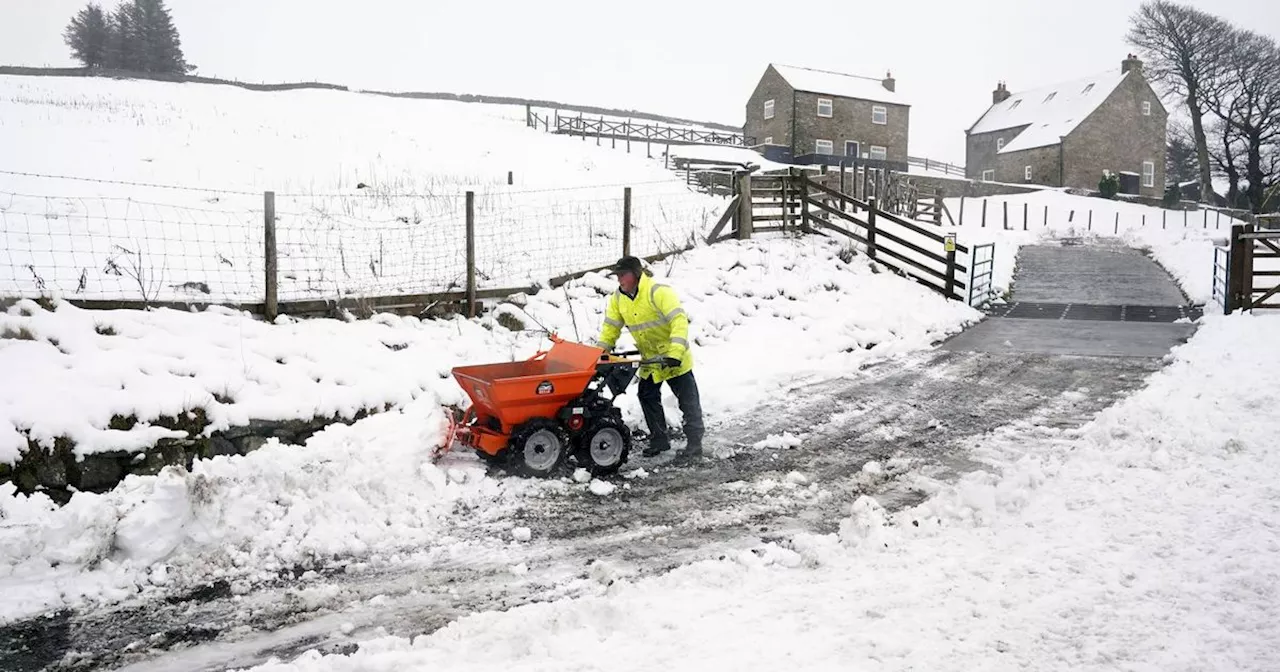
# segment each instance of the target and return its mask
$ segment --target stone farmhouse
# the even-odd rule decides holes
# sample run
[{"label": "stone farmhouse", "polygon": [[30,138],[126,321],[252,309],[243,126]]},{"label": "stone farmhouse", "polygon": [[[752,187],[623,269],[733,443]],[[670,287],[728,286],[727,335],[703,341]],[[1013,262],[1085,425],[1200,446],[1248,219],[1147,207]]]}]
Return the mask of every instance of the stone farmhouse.
[{"label": "stone farmhouse", "polygon": [[881,79],[775,64],[770,63],[747,103],[744,133],[768,159],[801,164],[859,165],[907,170],[910,106],[896,93],[896,80],[889,74]]},{"label": "stone farmhouse", "polygon": [[1002,81],[994,91],[991,106],[966,133],[966,173],[970,179],[1096,190],[1105,170],[1121,175],[1121,193],[1162,197],[1165,184],[1166,128],[1169,114],[1143,73],[1142,62],[1132,55],[1123,61],[1120,69],[1068,82],[1017,93],[1009,91]]}]

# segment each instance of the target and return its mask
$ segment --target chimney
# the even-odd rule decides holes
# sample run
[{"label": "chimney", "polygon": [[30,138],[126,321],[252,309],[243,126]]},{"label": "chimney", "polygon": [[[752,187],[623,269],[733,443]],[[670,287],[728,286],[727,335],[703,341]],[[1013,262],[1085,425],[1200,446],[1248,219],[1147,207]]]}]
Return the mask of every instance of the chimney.
[{"label": "chimney", "polygon": [[1141,74],[1143,69],[1143,63],[1135,54],[1128,54],[1127,58],[1122,63],[1122,73],[1127,73],[1132,70]]},{"label": "chimney", "polygon": [[892,76],[891,72],[887,72],[886,77],[882,80],[882,84],[885,89],[891,92],[896,92],[896,81]]},{"label": "chimney", "polygon": [[999,82],[992,96],[993,104],[998,104],[1006,100],[1011,97],[1011,95],[1004,82]]}]

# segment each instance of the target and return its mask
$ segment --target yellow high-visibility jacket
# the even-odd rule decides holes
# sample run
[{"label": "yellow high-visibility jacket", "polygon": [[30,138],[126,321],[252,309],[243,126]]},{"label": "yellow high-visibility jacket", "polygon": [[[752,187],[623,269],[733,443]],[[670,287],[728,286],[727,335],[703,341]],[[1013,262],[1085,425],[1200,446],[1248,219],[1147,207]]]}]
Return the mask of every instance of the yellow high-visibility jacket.
[{"label": "yellow high-visibility jacket", "polygon": [[659,383],[684,374],[693,369],[693,360],[688,341],[688,318],[673,288],[653,281],[647,274],[642,274],[635,299],[630,298],[618,290],[610,297],[603,326],[597,345],[611,352],[625,326],[633,337],[642,358],[672,357],[681,361],[680,367],[643,366],[639,374]]}]

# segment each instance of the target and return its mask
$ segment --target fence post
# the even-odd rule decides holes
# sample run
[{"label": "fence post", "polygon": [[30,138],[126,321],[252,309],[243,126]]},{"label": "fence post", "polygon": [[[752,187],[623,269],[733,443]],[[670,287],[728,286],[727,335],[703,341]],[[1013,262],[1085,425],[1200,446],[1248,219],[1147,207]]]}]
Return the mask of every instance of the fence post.
[{"label": "fence post", "polygon": [[753,199],[750,173],[744,172],[740,178],[739,185],[739,192],[740,196],[738,218],[738,240],[747,240],[751,239],[753,228]]},{"label": "fence post", "polygon": [[938,225],[941,226],[943,222],[942,220],[944,205],[944,190],[940,188],[935,190],[934,201],[934,210]]},{"label": "fence post", "polygon": [[874,260],[876,257],[876,250],[875,246],[876,236],[877,216],[878,206],[876,197],[873,196],[868,199],[869,208],[868,213],[867,236],[867,254],[869,258]]},{"label": "fence post", "polygon": [[513,185],[513,171],[508,171],[507,182],[509,186]]},{"label": "fence post", "polygon": [[959,215],[958,224],[960,227],[964,227],[964,213],[966,198],[963,193],[960,200]]},{"label": "fence post", "polygon": [[1009,221],[1008,204],[1007,200],[1003,202],[1003,230],[1009,230]]},{"label": "fence post", "polygon": [[473,318],[477,315],[476,296],[476,249],[475,238],[474,191],[467,191],[465,195],[466,241],[466,309],[468,318]]},{"label": "fence post", "polygon": [[631,143],[632,129],[631,120],[629,119],[626,123],[624,128],[624,132],[626,135],[626,150],[629,155],[631,152]]},{"label": "fence post", "polygon": [[1162,230],[1167,228],[1167,210],[1162,212]]},{"label": "fence post", "polygon": [[535,126],[532,120],[532,113],[530,104],[525,104],[526,112],[526,126],[529,127]]},{"label": "fence post", "polygon": [[1029,203],[1024,202],[1024,231],[1028,231],[1029,209]]},{"label": "fence post", "polygon": [[264,223],[265,283],[264,316],[267,321],[274,321],[278,314],[278,264],[276,230],[275,195],[274,191],[265,191],[264,196]]},{"label": "fence post", "polygon": [[802,173],[799,177],[800,181],[800,188],[799,192],[802,214],[802,232],[808,235],[811,231],[811,227],[809,205],[809,188],[807,175]]},{"label": "fence post", "polygon": [[981,227],[985,228],[987,221],[987,209],[988,201],[985,197],[982,200],[982,214]]},{"label": "fence post", "polygon": [[1088,213],[1088,225],[1087,229],[1091,231],[1092,229],[1092,210],[1090,209]]},{"label": "fence post", "polygon": [[1115,215],[1115,229],[1114,233],[1118,236],[1118,233],[1120,214],[1118,210]]},{"label": "fence post", "polygon": [[954,234],[946,237],[946,263],[945,298],[950,299],[954,296],[955,284],[956,254],[955,243],[955,239]]},{"label": "fence post", "polygon": [[1047,204],[1044,209],[1044,227],[1048,228],[1049,212],[1049,207]]},{"label": "fence post", "polygon": [[[1243,225],[1237,224],[1232,227],[1229,246],[1228,273],[1224,302],[1224,314],[1230,314],[1237,308],[1248,308],[1248,302],[1252,299],[1250,271],[1247,267],[1248,263],[1246,247],[1252,245],[1252,240],[1247,240],[1242,237],[1250,225]],[[1248,297],[1245,296],[1246,286],[1250,284]]]},{"label": "fence post", "polygon": [[1204,215],[1204,220],[1203,229],[1207,229],[1208,211],[1207,209],[1203,211]]},{"label": "fence post", "polygon": [[[842,194],[845,193],[846,187],[846,180],[845,159],[841,157],[840,162],[840,186],[839,190]],[[842,211],[843,209],[843,199],[842,201]]]},{"label": "fence post", "polygon": [[631,256],[631,237],[632,223],[631,219],[632,209],[632,187],[624,187],[623,233],[623,257]]}]

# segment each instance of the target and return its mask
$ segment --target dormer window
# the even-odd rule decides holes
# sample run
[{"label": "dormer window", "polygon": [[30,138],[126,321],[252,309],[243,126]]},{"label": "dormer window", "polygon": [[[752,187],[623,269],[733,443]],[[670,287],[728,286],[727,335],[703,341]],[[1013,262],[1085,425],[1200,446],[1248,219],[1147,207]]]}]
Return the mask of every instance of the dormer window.
[{"label": "dormer window", "polygon": [[1016,109],[1020,104],[1022,102],[1020,98],[1017,100],[1013,101],[1010,107],[1010,110]]},{"label": "dormer window", "polygon": [[1088,94],[1094,87],[1094,83],[1090,83],[1083,89],[1082,93],[1084,94]]},{"label": "dormer window", "polygon": [[1044,100],[1045,103],[1052,101],[1056,96],[1056,92],[1050,92],[1052,93],[1048,94]]}]

